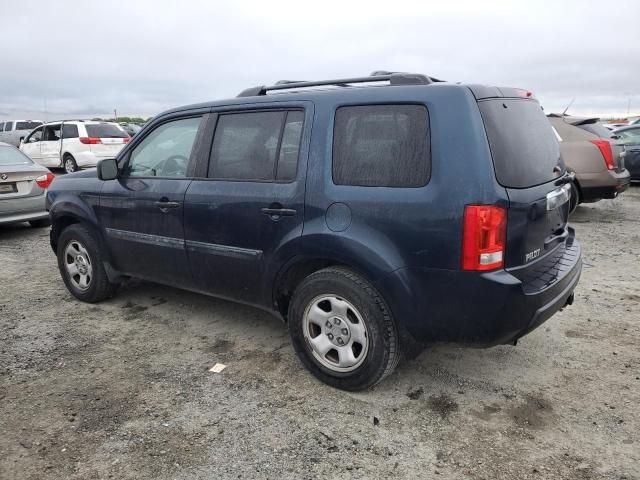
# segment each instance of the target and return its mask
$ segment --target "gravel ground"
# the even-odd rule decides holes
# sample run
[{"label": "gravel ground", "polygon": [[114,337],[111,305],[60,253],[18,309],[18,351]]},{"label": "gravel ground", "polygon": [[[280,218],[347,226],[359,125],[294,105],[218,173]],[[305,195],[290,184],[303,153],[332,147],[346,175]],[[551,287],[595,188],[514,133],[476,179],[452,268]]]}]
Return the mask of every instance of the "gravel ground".
[{"label": "gravel ground", "polygon": [[[259,310],[144,282],[126,285],[115,299],[96,305],[80,304],[65,290],[48,244],[48,230],[18,226],[0,230],[0,479],[62,478],[67,479],[114,478],[118,479],[309,478],[640,479],[640,249],[640,188],[634,187],[619,199],[580,207],[572,219],[584,249],[585,265],[575,304],[520,341],[517,347],[503,346],[485,350],[442,346],[430,348],[413,360],[402,363],[396,372],[373,390],[353,395],[324,386],[307,373],[294,355],[284,325]],[[221,374],[207,371],[216,361],[229,365]]]}]

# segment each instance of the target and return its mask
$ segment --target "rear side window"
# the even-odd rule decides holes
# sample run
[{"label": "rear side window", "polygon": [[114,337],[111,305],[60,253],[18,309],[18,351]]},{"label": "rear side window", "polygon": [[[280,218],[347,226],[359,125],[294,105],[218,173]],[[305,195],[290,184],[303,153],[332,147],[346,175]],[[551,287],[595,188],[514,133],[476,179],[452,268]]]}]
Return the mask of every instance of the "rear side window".
[{"label": "rear side window", "polygon": [[38,127],[38,126],[42,125],[42,122],[32,121],[23,121],[21,122],[17,122],[16,125],[16,130],[33,130],[33,129]]},{"label": "rear side window", "polygon": [[542,184],[557,178],[558,174],[553,169],[558,166],[564,170],[560,157],[559,144],[549,122],[537,101],[521,99],[496,99],[478,102],[483,119],[492,155],[497,180],[502,186],[514,188],[524,188]]},{"label": "rear side window", "polygon": [[106,123],[101,124],[89,124],[85,125],[88,137],[97,138],[124,138],[128,137],[128,134],[118,126],[112,124]]},{"label": "rear side window", "polygon": [[4,127],[4,131],[12,131],[13,127],[13,122],[6,122]]},{"label": "rear side window", "polygon": [[67,139],[70,138],[78,138],[79,136],[78,129],[77,125],[71,124],[64,124],[63,127],[63,138]]},{"label": "rear side window", "polygon": [[429,122],[427,108],[419,105],[369,105],[338,108],[335,116],[332,171],[334,184],[375,187],[418,187],[426,185],[429,181],[431,168]]},{"label": "rear side window", "polygon": [[269,111],[221,114],[216,127],[209,165],[209,178],[254,181],[292,181],[296,176],[304,114],[304,111]]}]

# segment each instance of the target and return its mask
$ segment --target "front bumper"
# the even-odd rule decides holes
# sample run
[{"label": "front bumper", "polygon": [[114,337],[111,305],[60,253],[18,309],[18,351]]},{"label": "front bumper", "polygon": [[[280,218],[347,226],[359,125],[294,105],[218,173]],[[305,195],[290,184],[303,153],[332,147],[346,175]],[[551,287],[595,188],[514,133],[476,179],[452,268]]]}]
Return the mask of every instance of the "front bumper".
[{"label": "front bumper", "polygon": [[482,346],[512,343],[533,330],[574,299],[572,295],[580,277],[582,266],[580,245],[571,235],[566,243],[544,257],[522,268],[483,273],[417,268],[404,268],[394,272],[380,281],[376,285],[388,302],[395,319],[403,324],[414,338],[423,342],[450,342]]}]

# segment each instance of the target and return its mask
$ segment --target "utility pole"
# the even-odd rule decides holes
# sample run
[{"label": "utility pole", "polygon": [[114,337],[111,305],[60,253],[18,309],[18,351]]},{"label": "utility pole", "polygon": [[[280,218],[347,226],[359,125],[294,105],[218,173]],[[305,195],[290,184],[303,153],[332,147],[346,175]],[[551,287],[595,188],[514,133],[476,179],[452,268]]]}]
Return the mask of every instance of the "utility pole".
[{"label": "utility pole", "polygon": [[117,122],[117,111],[118,110],[114,109],[114,122],[118,123]]},{"label": "utility pole", "polygon": [[628,101],[627,116],[629,116],[630,112],[631,97],[630,99],[629,97]]}]

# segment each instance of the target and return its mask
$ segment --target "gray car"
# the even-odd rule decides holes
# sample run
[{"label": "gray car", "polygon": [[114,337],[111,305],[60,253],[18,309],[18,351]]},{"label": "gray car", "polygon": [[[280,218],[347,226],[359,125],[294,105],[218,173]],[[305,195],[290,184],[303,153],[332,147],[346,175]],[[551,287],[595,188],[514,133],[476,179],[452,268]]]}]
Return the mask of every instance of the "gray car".
[{"label": "gray car", "polygon": [[12,145],[0,142],[0,225],[24,222],[29,222],[32,227],[43,227],[49,225],[49,217],[45,207],[45,192],[55,177],[49,170],[35,163]]}]

